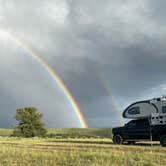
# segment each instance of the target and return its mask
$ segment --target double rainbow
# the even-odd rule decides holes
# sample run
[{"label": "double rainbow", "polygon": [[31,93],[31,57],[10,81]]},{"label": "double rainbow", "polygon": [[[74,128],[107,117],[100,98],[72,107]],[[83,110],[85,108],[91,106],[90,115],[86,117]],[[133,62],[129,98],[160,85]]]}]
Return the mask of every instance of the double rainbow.
[{"label": "double rainbow", "polygon": [[83,128],[87,128],[88,126],[79,107],[74,98],[67,87],[66,86],[63,82],[62,80],[54,70],[49,66],[47,62],[42,59],[40,55],[39,55],[31,48],[21,40],[17,37],[16,37],[10,33],[6,31],[2,30],[0,30],[0,37],[3,37],[11,39],[19,46],[22,48],[33,57],[35,61],[41,65],[48,73],[51,76],[58,86],[62,91],[65,96],[71,105],[77,117],[81,127]]}]

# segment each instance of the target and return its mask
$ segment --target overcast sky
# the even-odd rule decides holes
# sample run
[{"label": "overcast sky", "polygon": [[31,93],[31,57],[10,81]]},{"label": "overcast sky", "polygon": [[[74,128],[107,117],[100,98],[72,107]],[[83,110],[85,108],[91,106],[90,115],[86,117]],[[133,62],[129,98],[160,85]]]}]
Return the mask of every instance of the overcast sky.
[{"label": "overcast sky", "polygon": [[139,100],[162,96],[166,94],[166,23],[165,19],[166,11],[166,1],[164,0],[99,0],[38,0],[0,0],[0,85],[0,127],[9,127],[15,124],[13,118],[15,114],[15,110],[22,107],[32,105],[37,107],[40,111],[44,113],[44,121],[48,127],[80,127],[78,120],[66,98],[44,70],[28,54],[25,50],[21,48],[11,39],[4,36],[2,32],[7,31],[22,40],[35,50],[60,76],[76,100],[81,109],[86,121],[90,127],[110,127],[122,124],[121,112],[131,103]]}]

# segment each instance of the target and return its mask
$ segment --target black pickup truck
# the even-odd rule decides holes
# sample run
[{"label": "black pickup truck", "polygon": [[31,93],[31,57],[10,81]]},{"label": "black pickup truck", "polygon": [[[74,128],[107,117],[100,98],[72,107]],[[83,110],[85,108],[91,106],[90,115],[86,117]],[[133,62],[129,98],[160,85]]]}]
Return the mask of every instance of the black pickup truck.
[{"label": "black pickup truck", "polygon": [[138,120],[132,120],[125,125],[126,126],[121,127],[117,127],[112,129],[113,137],[113,142],[116,144],[122,144],[125,142],[127,142],[129,144],[133,144],[138,141],[147,140],[156,141],[160,141],[160,143],[162,146],[166,146],[166,125],[150,125],[150,123],[148,119],[142,119]]}]

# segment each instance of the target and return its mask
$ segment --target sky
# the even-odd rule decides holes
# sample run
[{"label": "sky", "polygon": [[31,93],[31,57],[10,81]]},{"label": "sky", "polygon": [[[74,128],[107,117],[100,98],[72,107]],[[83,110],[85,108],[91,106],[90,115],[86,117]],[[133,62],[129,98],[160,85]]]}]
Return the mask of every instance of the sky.
[{"label": "sky", "polygon": [[28,53],[15,42],[1,33],[5,31],[10,33],[21,40],[29,46],[36,52],[57,72],[68,88],[78,104],[89,127],[111,127],[123,124],[124,120],[121,115],[124,109],[133,102],[137,101],[161,96],[166,94],[166,55],[165,51],[166,35],[166,26],[165,21],[166,9],[166,1],[162,0],[115,0],[52,0],[48,1],[30,0],[0,0],[0,93],[0,127],[10,127],[15,124],[14,118],[16,109],[31,105],[37,107],[44,115],[43,121],[46,123],[47,127],[80,127],[78,119],[66,98],[44,69],[38,64],[33,59]]}]

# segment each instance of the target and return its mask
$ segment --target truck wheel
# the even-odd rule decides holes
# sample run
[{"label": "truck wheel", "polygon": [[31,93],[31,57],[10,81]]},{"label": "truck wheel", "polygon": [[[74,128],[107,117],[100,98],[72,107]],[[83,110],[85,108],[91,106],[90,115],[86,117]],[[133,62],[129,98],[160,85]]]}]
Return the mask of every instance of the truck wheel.
[{"label": "truck wheel", "polygon": [[123,143],[123,139],[121,135],[114,135],[113,138],[113,143],[116,144],[122,144]]},{"label": "truck wheel", "polygon": [[160,142],[161,146],[166,146],[166,135],[164,135],[160,137]]}]

